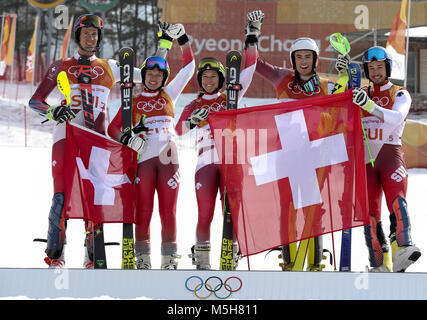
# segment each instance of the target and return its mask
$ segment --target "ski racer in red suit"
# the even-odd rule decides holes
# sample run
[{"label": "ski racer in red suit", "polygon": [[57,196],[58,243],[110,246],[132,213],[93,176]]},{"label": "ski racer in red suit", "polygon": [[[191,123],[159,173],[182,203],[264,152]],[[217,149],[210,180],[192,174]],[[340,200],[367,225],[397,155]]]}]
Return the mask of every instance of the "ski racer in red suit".
[{"label": "ski racer in red suit", "polygon": [[159,212],[162,225],[161,264],[161,269],[177,269],[176,221],[176,205],[179,187],[179,166],[175,141],[174,116],[174,106],[180,95],[194,73],[195,65],[193,54],[189,40],[182,24],[172,24],[164,23],[160,25],[162,37],[161,41],[168,41],[172,46],[172,40],[176,38],[182,51],[183,66],[176,76],[166,85],[170,72],[167,61],[163,57],[153,56],[146,59],[141,68],[144,90],[133,98],[133,126],[145,126],[147,130],[144,134],[136,135],[129,139],[126,135],[122,135],[121,128],[122,119],[120,111],[115,117],[108,128],[108,134],[113,138],[119,140],[135,150],[140,154],[137,173],[138,206],[137,221],[135,228],[135,249],[136,265],[138,269],[151,269],[150,225],[153,209],[154,194],[156,190],[159,198]]},{"label": "ski racer in red suit", "polygon": [[[395,85],[388,80],[391,74],[392,62],[384,47],[374,46],[364,52],[362,58],[365,75],[373,84],[373,88],[369,86],[367,90],[359,88],[353,89],[353,102],[362,108],[362,120],[366,133],[371,153],[375,161],[373,167],[369,161],[369,153],[365,144],[366,155],[367,185],[369,204],[370,224],[365,227],[365,238],[369,254],[369,259],[372,272],[403,272],[421,256],[420,249],[412,244],[410,232],[410,222],[406,199],[408,179],[408,174],[403,152],[401,138],[411,103],[411,96],[406,88]],[[389,248],[381,224],[381,206],[383,192],[390,215],[390,241],[392,249],[392,267],[390,263]]]},{"label": "ski racer in red suit", "polygon": [[[95,131],[105,135],[105,111],[109,93],[113,85],[120,80],[119,64],[115,61],[96,57],[95,53],[98,49],[103,36],[103,23],[101,18],[95,15],[87,14],[76,18],[74,25],[74,39],[79,47],[74,56],[53,62],[29,102],[30,108],[49,119],[57,122],[53,135],[52,158],[52,171],[54,194],[49,215],[49,226],[47,238],[46,263],[51,267],[63,267],[65,263],[64,256],[64,250],[66,223],[63,213],[64,201],[64,166],[66,127],[65,122],[72,119],[73,123],[84,125],[84,114],[82,108],[80,88],[77,78],[79,74],[78,59],[83,55],[90,59],[93,94],[93,110],[95,125]],[[66,72],[70,83],[71,91],[70,97],[71,101],[71,108],[66,108],[64,99],[62,105],[51,106],[46,103],[46,99],[57,85],[57,75],[62,71]],[[92,246],[86,246],[84,267],[93,268],[93,261]],[[141,82],[141,74],[139,69],[135,69],[135,82]],[[91,240],[87,238],[86,243]]]},{"label": "ski racer in red suit", "polygon": [[[182,135],[193,129],[197,128],[198,146],[198,160],[195,175],[195,186],[198,209],[198,222],[196,230],[196,243],[192,249],[193,264],[200,270],[210,269],[210,228],[214,213],[215,203],[218,190],[222,196],[224,189],[224,183],[221,178],[220,165],[211,131],[207,120],[210,113],[226,110],[226,94],[221,92],[225,79],[225,70],[220,61],[211,57],[200,59],[197,70],[197,78],[201,92],[197,98],[189,103],[184,109],[176,125],[176,131],[178,135]],[[242,88],[238,96],[239,102],[249,87],[255,70],[257,54],[256,46],[249,46],[246,50],[245,68],[241,71],[240,79]],[[237,265],[237,242],[233,246],[235,268]]]},{"label": "ski racer in red suit", "polygon": [[[334,84],[327,79],[320,77],[315,70],[318,63],[319,49],[314,39],[303,37],[295,40],[290,49],[290,58],[292,65],[292,69],[274,66],[258,56],[256,67],[256,72],[263,78],[272,84],[276,91],[276,96],[278,100],[283,102],[333,94]],[[310,245],[308,251],[308,264],[307,269],[310,271],[321,271],[323,267],[321,263],[323,255],[323,248],[322,237],[315,237],[314,241],[310,241]],[[283,261],[282,270],[287,271],[292,269],[296,255],[296,243],[281,247]],[[261,27],[263,18],[254,22],[249,21],[246,30],[246,44],[256,44],[261,31]],[[248,13],[248,17],[253,16],[264,16],[263,12],[258,10]]]}]

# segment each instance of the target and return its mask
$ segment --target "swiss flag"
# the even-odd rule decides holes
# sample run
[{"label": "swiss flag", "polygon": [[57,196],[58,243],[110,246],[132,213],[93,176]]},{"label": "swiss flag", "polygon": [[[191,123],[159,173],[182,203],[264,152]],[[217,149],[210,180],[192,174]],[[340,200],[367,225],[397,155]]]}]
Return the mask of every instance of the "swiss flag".
[{"label": "swiss flag", "polygon": [[327,233],[368,224],[368,213],[363,138],[361,126],[360,109],[351,103],[351,91],[342,94],[306,99],[290,102],[214,113],[209,116],[209,124],[213,133],[230,206],[234,228],[242,255],[252,255],[282,245]]},{"label": "swiss flag", "polygon": [[66,183],[65,198],[65,218],[78,218],[91,221],[95,223],[135,223],[136,205],[136,191],[133,182],[137,166],[137,153],[131,149],[114,140],[78,125],[67,123],[66,134],[66,151],[65,174]]}]

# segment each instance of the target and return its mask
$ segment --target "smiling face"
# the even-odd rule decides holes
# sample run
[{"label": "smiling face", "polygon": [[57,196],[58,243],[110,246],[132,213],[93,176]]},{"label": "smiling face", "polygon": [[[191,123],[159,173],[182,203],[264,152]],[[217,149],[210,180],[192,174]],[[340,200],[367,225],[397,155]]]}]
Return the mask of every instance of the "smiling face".
[{"label": "smiling face", "polygon": [[158,68],[153,68],[155,69],[147,69],[145,72],[145,83],[144,83],[147,88],[148,89],[154,91],[160,88],[162,84],[164,75],[164,72],[159,70]]},{"label": "smiling face", "polygon": [[88,54],[92,55],[96,49],[96,47],[98,40],[98,29],[93,27],[82,27],[80,33],[80,46],[81,46],[80,50],[84,52],[80,53]]},{"label": "smiling face", "polygon": [[219,84],[219,76],[217,71],[215,70],[206,70],[202,72],[201,82],[202,88],[203,88],[205,92],[209,94],[212,93],[218,88]]},{"label": "smiling face", "polygon": [[374,85],[380,85],[384,84],[387,80],[386,71],[386,62],[384,61],[373,61],[368,63],[368,67],[369,77],[371,81],[372,81]]},{"label": "smiling face", "polygon": [[313,75],[313,52],[310,50],[299,50],[294,53],[295,63],[295,65],[296,69],[301,76],[309,76]]}]

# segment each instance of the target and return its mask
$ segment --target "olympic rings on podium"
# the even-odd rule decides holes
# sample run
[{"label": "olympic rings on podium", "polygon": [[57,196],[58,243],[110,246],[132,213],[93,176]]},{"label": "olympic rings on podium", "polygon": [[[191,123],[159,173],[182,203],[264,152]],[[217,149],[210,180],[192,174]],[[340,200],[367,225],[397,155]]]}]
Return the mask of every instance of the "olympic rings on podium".
[{"label": "olympic rings on podium", "polygon": [[[196,297],[203,300],[210,298],[214,294],[216,298],[221,299],[226,299],[231,296],[231,294],[240,290],[243,284],[241,279],[236,276],[232,276],[223,281],[220,277],[216,276],[212,276],[208,278],[204,281],[201,277],[197,276],[189,276],[185,282],[185,286],[188,291],[193,292]],[[192,288],[189,287],[189,281],[192,279],[196,279],[200,281],[199,283]],[[241,283],[236,287],[238,288],[233,288],[228,282],[233,279],[234,279]],[[204,287],[209,293],[202,296],[199,291]],[[228,292],[224,295],[219,295],[218,293],[223,287]]]}]

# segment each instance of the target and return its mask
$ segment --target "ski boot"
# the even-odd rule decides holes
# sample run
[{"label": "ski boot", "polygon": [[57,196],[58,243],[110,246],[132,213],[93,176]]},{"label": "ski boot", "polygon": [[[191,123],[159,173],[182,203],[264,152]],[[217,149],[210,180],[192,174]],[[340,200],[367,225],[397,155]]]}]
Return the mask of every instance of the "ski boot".
[{"label": "ski boot", "polygon": [[[89,252],[89,249],[88,249],[85,244],[84,250],[85,254],[83,264],[83,268],[86,269],[94,269],[93,254],[93,252]],[[90,251],[92,251],[91,249]]]},{"label": "ski boot", "polygon": [[177,259],[180,259],[181,257],[181,256],[174,253],[175,254],[167,255],[162,255],[161,258],[161,269],[164,270],[176,270],[177,268],[178,263]]},{"label": "ski boot", "polygon": [[384,243],[382,247],[383,253],[383,262],[381,265],[374,267],[370,268],[366,267],[369,273],[386,273],[391,272],[391,265],[390,254],[388,250],[388,246],[386,243],[384,246]]},{"label": "ski boot", "polygon": [[370,215],[369,218],[370,223],[364,227],[364,232],[365,240],[368,250],[369,258],[371,269],[369,269],[369,272],[391,272],[391,267],[389,249],[386,238],[385,238],[381,222],[378,222],[374,216]]},{"label": "ski boot", "polygon": [[64,193],[55,193],[53,197],[48,219],[49,221],[48,231],[47,238],[47,244],[45,252],[47,256],[44,260],[51,267],[63,267],[65,263],[64,258],[64,248],[66,241],[65,231],[67,225],[66,221],[63,217],[64,198]]},{"label": "ski boot", "polygon": [[307,266],[306,271],[322,271],[325,267],[325,265],[321,263],[323,259],[326,259],[326,256],[323,255],[324,250],[323,249],[323,240],[321,236],[320,236],[310,239],[308,248],[307,259]]},{"label": "ski boot", "polygon": [[411,227],[406,200],[402,197],[398,196],[392,203],[393,212],[390,216],[391,228],[390,240],[392,248],[392,252],[393,272],[403,272],[412,264],[418,260],[421,255],[420,249],[412,244],[411,236],[410,233]]},{"label": "ski boot", "polygon": [[86,269],[94,269],[94,262],[93,243],[93,233],[91,232],[86,231],[85,233],[84,248],[84,253],[83,268]]},{"label": "ski boot", "polygon": [[44,260],[49,267],[47,268],[54,268],[52,269],[59,268],[64,268],[65,265],[64,252],[65,247],[63,247],[60,257],[56,258],[45,257]]},{"label": "ski boot", "polygon": [[283,262],[279,263],[279,265],[282,269],[282,271],[292,271],[294,264],[296,256],[297,249],[296,246],[296,242],[280,247],[281,253],[278,258],[283,260]]},{"label": "ski boot", "polygon": [[205,242],[203,243],[196,243],[191,249],[191,253],[189,256],[192,260],[192,264],[195,265],[197,270],[209,270],[211,269],[210,260],[210,253],[211,247],[209,242]]},{"label": "ski boot", "polygon": [[237,243],[233,243],[233,270],[236,270],[240,260],[242,259],[241,253],[240,251]]},{"label": "ski boot", "polygon": [[411,265],[418,260],[421,255],[420,249],[414,245],[404,246],[398,246],[397,242],[395,239],[392,243],[392,252],[393,272],[403,272]]},{"label": "ski boot", "polygon": [[146,254],[136,253],[135,256],[135,261],[136,269],[141,270],[147,270],[151,269],[151,261],[150,254]]},{"label": "ski boot", "polygon": [[150,240],[141,240],[139,241],[135,241],[134,249],[135,251],[135,263],[136,269],[141,270],[148,270],[152,268],[150,254],[151,256],[151,247]]}]

